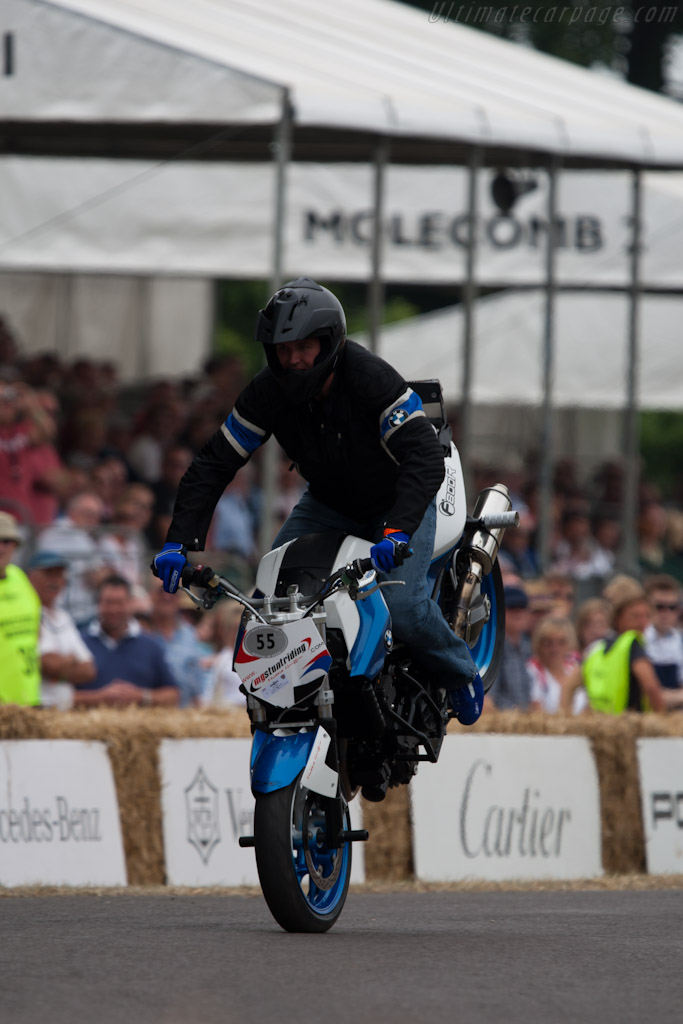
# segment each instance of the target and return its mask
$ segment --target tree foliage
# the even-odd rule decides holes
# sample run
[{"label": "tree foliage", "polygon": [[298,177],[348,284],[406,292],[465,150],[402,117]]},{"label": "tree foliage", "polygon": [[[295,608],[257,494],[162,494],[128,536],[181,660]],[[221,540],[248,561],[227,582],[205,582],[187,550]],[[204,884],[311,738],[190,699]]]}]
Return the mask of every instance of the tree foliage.
[{"label": "tree foliage", "polygon": [[497,0],[491,3],[467,2],[460,0],[402,0],[407,4],[424,10],[433,24],[457,23],[529,45],[543,52],[585,66],[602,66],[622,75],[631,82],[656,91],[663,89],[666,46],[671,35],[683,32],[683,13],[680,0],[626,0],[619,4],[598,0]]},{"label": "tree foliage", "polygon": [[664,499],[674,500],[679,502],[683,500],[683,487],[680,470],[683,447],[683,414],[672,411],[646,411],[640,415],[640,448],[643,461],[643,474],[645,479],[658,485]]}]

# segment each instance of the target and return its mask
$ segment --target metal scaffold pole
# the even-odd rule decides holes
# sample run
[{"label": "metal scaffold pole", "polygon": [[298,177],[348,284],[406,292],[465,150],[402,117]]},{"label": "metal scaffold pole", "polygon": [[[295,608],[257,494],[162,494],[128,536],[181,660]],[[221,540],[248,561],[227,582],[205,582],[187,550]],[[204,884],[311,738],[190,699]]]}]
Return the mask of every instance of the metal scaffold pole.
[{"label": "metal scaffold pole", "polygon": [[538,519],[538,550],[541,572],[547,572],[551,559],[553,478],[554,431],[553,386],[554,382],[555,346],[556,253],[557,179],[559,162],[555,158],[548,169],[548,185],[547,216],[548,224],[546,250],[546,295],[543,342],[542,375],[542,390],[543,396],[540,449]]},{"label": "metal scaffold pole", "polygon": [[[272,266],[269,295],[273,294],[282,284],[283,266],[284,232],[286,201],[286,175],[291,155],[291,108],[288,90],[283,90],[281,118],[276,128],[272,146],[274,155],[275,171],[275,191],[273,237]],[[261,468],[262,510],[258,536],[259,549],[261,556],[270,549],[275,533],[275,502],[278,473],[279,452],[277,442],[272,438],[263,446]]]},{"label": "metal scaffold pole", "polygon": [[632,229],[630,296],[630,307],[626,391],[623,434],[624,468],[623,500],[621,519],[621,543],[620,562],[623,570],[634,575],[639,575],[638,560],[637,525],[639,490],[639,462],[638,385],[640,346],[639,329],[641,288],[640,265],[642,242],[642,173],[636,170],[633,174],[632,203]]},{"label": "metal scaffold pole", "polygon": [[474,331],[474,310],[477,294],[476,271],[477,239],[478,180],[481,163],[481,150],[475,146],[471,151],[469,164],[468,187],[468,210],[469,224],[468,243],[466,251],[466,273],[463,288],[464,322],[463,333],[462,386],[459,418],[458,445],[462,466],[466,493],[473,498],[471,467],[472,430],[471,401]]}]

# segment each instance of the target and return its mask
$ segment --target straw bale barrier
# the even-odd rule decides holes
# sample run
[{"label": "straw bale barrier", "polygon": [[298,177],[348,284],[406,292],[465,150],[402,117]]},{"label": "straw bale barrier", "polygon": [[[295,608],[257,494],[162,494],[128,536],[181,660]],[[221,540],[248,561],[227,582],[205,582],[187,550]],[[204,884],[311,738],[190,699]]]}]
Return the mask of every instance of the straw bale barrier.
[{"label": "straw bale barrier", "polygon": [[[129,885],[159,885],[165,882],[158,758],[159,745],[162,738],[249,737],[249,721],[242,711],[187,711],[143,708],[86,710],[67,713],[8,706],[0,707],[0,739],[75,739],[103,741],[109,750],[118,797]],[[599,778],[602,824],[602,854],[605,871],[611,874],[629,874],[645,871],[645,855],[635,741],[638,737],[683,736],[683,714],[657,715],[627,714],[617,717],[588,714],[572,717],[532,713],[487,711],[478,724],[466,730],[452,722],[448,733],[489,733],[527,735],[581,735],[591,740]],[[413,878],[408,789],[404,787],[389,791],[386,801],[378,804],[363,802],[364,822],[372,837],[365,849],[366,875],[369,881],[397,881]],[[429,765],[422,765],[419,771],[429,771]]]}]

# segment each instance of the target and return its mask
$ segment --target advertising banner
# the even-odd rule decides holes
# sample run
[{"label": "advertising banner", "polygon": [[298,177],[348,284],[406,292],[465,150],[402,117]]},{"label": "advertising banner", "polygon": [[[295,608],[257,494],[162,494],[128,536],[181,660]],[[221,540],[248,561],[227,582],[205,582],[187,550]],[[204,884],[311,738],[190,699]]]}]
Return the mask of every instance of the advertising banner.
[{"label": "advertising banner", "polygon": [[[253,835],[254,801],[250,786],[249,766],[251,739],[164,739],[160,747],[163,831],[168,884],[193,886],[214,885],[230,886],[259,885],[254,848],[241,848],[238,844],[239,837]],[[363,882],[364,874],[362,844],[356,842],[353,849],[352,882]],[[360,828],[360,808],[355,801],[351,806],[352,828]]]},{"label": "advertising banner", "polygon": [[41,740],[0,741],[0,886],[38,885],[105,886],[127,885],[127,881],[117,799],[111,767],[104,743],[69,740]]},{"label": "advertising banner", "polygon": [[597,773],[588,740],[582,737],[470,735],[445,737],[438,765],[423,766],[411,784],[415,876],[424,881],[454,881],[468,878],[489,880],[586,878],[601,875],[601,825]]},{"label": "advertising banner", "polygon": [[640,782],[642,815],[645,837],[647,871],[652,874],[683,874],[683,738],[647,738],[636,740]]},{"label": "advertising banner", "polygon": [[[274,171],[267,164],[230,164],[59,159],[13,156],[0,158],[0,191],[6,199],[0,231],[0,270],[159,274],[229,278],[269,278],[272,258]],[[284,236],[284,278],[305,274],[328,280],[367,280],[372,269],[373,169],[365,165],[294,163],[288,168]],[[382,230],[382,277],[391,282],[458,284],[465,280],[470,226],[467,170],[461,167],[389,166],[387,170]],[[554,227],[557,284],[627,286],[630,280],[632,183],[629,173],[566,171],[558,176],[557,218]],[[546,273],[548,179],[544,170],[508,171],[503,184],[497,169],[482,169],[479,178],[475,229],[477,281],[486,286],[543,285]],[[683,279],[679,254],[683,229],[683,174],[650,173],[643,176],[644,213],[641,271],[643,285],[680,287]]]}]

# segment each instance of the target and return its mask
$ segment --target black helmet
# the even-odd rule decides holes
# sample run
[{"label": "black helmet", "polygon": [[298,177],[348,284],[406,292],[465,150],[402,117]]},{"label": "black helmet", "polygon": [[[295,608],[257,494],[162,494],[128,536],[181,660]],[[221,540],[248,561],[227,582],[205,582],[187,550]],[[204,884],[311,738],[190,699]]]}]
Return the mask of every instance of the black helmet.
[{"label": "black helmet", "polygon": [[[302,277],[287,283],[273,295],[264,309],[259,312],[255,334],[256,340],[264,345],[268,365],[288,397],[295,403],[305,402],[319,394],[326,380],[334,370],[346,337],[346,323],[343,309],[339,301],[332,293],[309,278]],[[311,370],[286,370],[281,366],[275,348],[278,344],[312,338],[319,338],[321,349]]]}]

